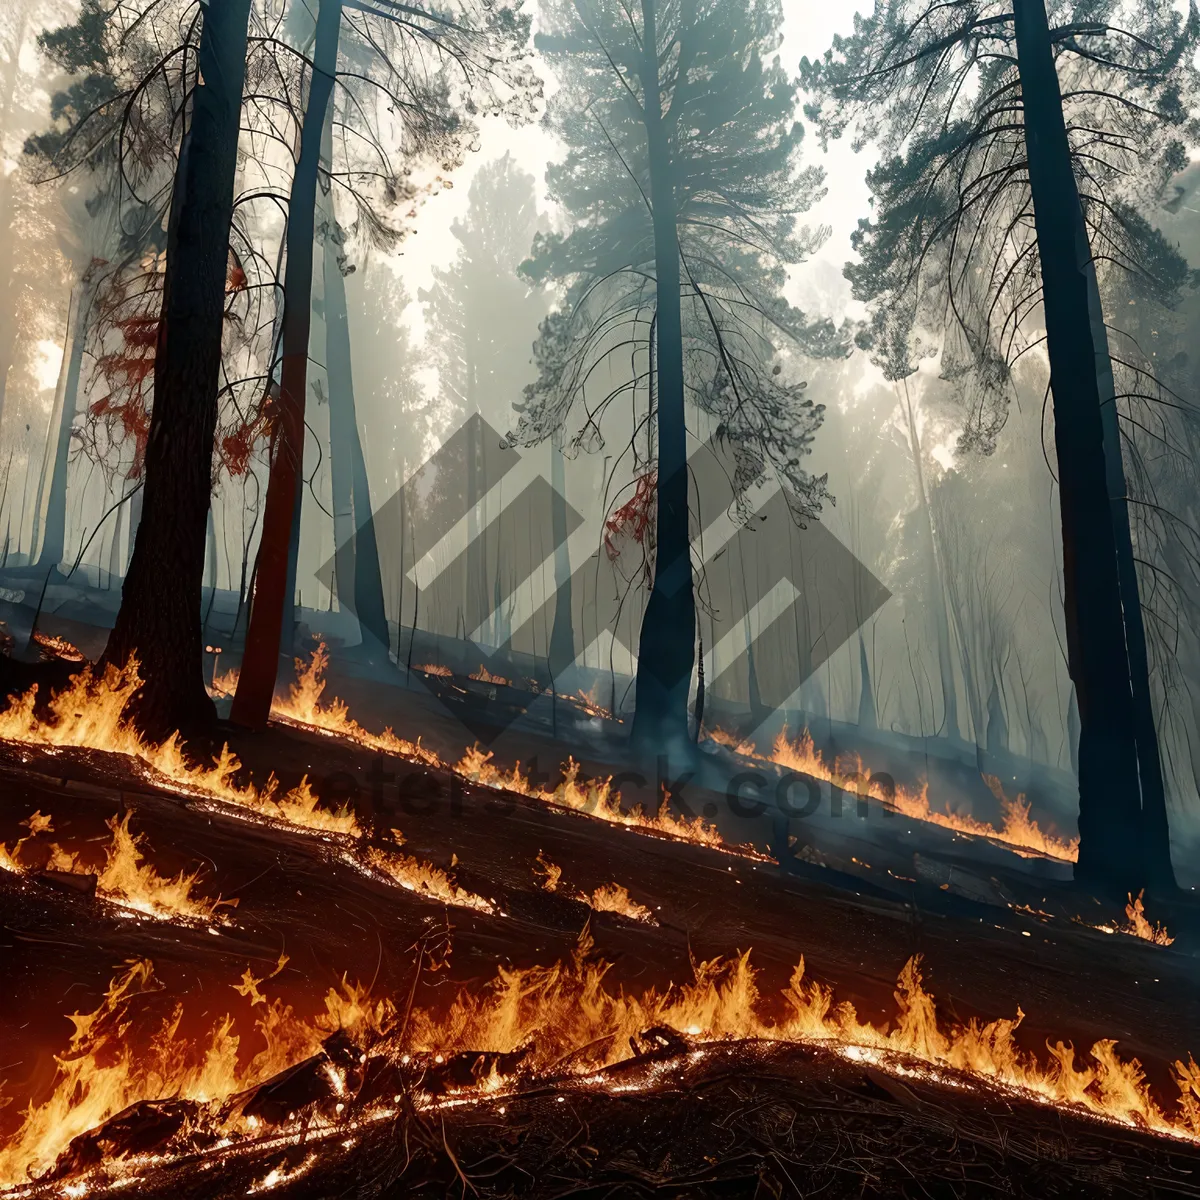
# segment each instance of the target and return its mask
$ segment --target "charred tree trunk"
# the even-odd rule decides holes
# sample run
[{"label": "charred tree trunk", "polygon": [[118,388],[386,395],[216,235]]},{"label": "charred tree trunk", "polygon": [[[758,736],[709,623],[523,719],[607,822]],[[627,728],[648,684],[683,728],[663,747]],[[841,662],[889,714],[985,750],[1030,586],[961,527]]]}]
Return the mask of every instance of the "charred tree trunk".
[{"label": "charred tree trunk", "polygon": [[695,655],[696,623],[689,539],[685,406],[679,260],[670,133],[663,119],[658,71],[655,0],[642,0],[644,52],[641,68],[656,260],[656,368],[658,395],[657,425],[658,461],[656,507],[656,552],[653,584],[640,629],[632,739],[641,747],[689,753],[688,700]]},{"label": "charred tree trunk", "polygon": [[[342,339],[349,343],[342,280],[342,304],[340,315],[335,312],[335,277],[341,282],[341,272],[337,262],[337,239],[340,235],[333,212],[332,196],[322,192],[321,228],[317,231],[323,242],[323,300],[328,388],[331,501],[335,548],[334,571],[339,608],[357,613],[354,581],[356,556],[351,438],[355,430],[353,394],[345,394],[352,384],[348,351],[343,357]],[[327,167],[332,158],[331,121],[327,121],[321,158]],[[334,329],[339,319],[342,327]]]},{"label": "charred tree trunk", "polygon": [[[0,419],[2,419],[5,404],[7,381],[16,342],[16,279],[11,252],[6,255],[3,287],[0,293]],[[12,42],[9,59],[1,86],[4,95],[3,106],[0,115],[6,122],[11,117],[20,70],[19,62],[28,26],[28,10],[22,10]],[[11,218],[13,174],[5,174],[0,180],[0,220],[7,226]],[[36,540],[31,545],[31,556],[36,546]]]},{"label": "charred tree trunk", "polygon": [[864,638],[860,627],[858,637],[859,645],[860,685],[860,693],[858,709],[858,724],[860,728],[873,729],[877,728],[877,715],[873,682],[871,677],[870,664]]},{"label": "charred tree trunk", "polygon": [[1163,775],[1150,685],[1148,655],[1136,563],[1133,548],[1118,408],[1102,304],[1093,264],[1089,261],[1087,271],[1090,316],[1094,337],[1096,370],[1099,383],[1106,468],[1134,707],[1134,728],[1142,802],[1143,846],[1148,887],[1155,890],[1174,891],[1176,884],[1170,852],[1170,840]]},{"label": "charred tree trunk", "polygon": [[562,451],[556,441],[552,441],[550,451],[551,458],[552,502],[552,534],[555,546],[554,557],[555,607],[549,647],[549,658],[552,674],[557,677],[574,662],[576,656],[573,630],[571,568],[569,548],[567,544],[567,523],[565,491],[565,472]]},{"label": "charred tree trunk", "polygon": [[[335,541],[340,506],[348,505],[348,522],[343,519],[342,529],[350,545],[346,561],[335,561],[340,601],[343,587],[347,588],[363,635],[363,653],[386,662],[390,641],[369,485],[356,414],[345,282],[339,259],[339,246],[334,236],[337,231],[330,203],[329,223],[325,239],[323,268],[331,438],[331,469],[334,479]],[[337,553],[342,551],[343,543],[337,539]],[[339,450],[344,457],[339,466]]]},{"label": "charred tree trunk", "polygon": [[[930,599],[934,620],[940,683],[943,696],[943,722],[948,736],[953,739],[961,736],[958,720],[956,686],[950,644],[950,636],[942,561],[938,551],[924,476],[921,447],[914,414],[906,383],[902,381],[904,389],[905,411],[917,485],[917,496],[923,530],[932,568],[932,583]],[[974,731],[977,738],[980,732],[977,722]]]},{"label": "charred tree trunk", "polygon": [[[39,537],[45,532],[36,568],[40,571],[48,570],[60,562],[64,551],[67,485],[70,445],[77,405],[82,362],[91,297],[91,287],[81,283],[76,287],[68,314],[61,383],[56,390],[56,404],[49,431],[47,451],[49,472],[48,495],[43,497],[43,487],[40,483],[31,548],[37,549]],[[45,499],[45,518],[41,516]]]},{"label": "charred tree trunk", "polygon": [[[355,515],[355,571],[354,584],[358,618],[365,640],[368,635],[379,645],[368,648],[369,656],[382,655],[382,661],[388,662],[390,639],[369,483],[360,434],[356,419],[351,442]],[[349,341],[347,329],[346,348],[349,362]]]},{"label": "charred tree trunk", "polygon": [[1024,106],[1025,141],[1041,269],[1051,388],[1053,396],[1063,544],[1065,624],[1069,667],[1078,700],[1080,723],[1079,766],[1079,854],[1076,878],[1118,892],[1137,891],[1146,884],[1133,704],[1108,484],[1094,336],[1090,318],[1087,274],[1091,256],[1073,169],[1043,0],[1014,0],[1018,66]]},{"label": "charred tree trunk", "polygon": [[157,734],[212,724],[216,714],[203,680],[200,609],[212,467],[231,220],[250,0],[213,0],[204,10],[190,125],[182,148],[177,172],[155,364],[154,401],[145,460],[144,504],[118,615],[102,660],[122,668],[136,655],[144,683],[136,702],[136,716],[145,731]]},{"label": "charred tree trunk", "polygon": [[252,728],[262,728],[269,718],[284,635],[291,650],[290,631],[282,629],[297,492],[302,476],[314,247],[316,193],[321,144],[327,108],[335,77],[342,6],[340,0],[319,0],[313,66],[304,113],[299,152],[289,201],[284,289],[284,313],[279,425],[272,456],[248,630],[240,677],[231,711],[231,721]]}]

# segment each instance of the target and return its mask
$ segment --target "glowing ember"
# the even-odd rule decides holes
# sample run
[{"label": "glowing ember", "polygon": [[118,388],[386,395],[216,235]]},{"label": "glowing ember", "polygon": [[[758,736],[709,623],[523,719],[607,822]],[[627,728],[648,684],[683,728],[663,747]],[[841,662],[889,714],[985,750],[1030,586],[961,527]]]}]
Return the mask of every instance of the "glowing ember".
[{"label": "glowing ember", "polygon": [[88,668],[73,676],[69,686],[53,696],[47,705],[50,715],[45,721],[35,712],[37,685],[21,696],[13,698],[9,708],[0,715],[0,739],[48,747],[76,747],[121,754],[140,761],[147,768],[152,782],[183,793],[206,797],[267,818],[325,833],[356,836],[362,832],[348,806],[334,812],[321,809],[306,779],[281,796],[279,783],[272,775],[261,788],[235,781],[242,764],[226,745],[213,765],[193,765],[186,760],[178,733],[159,745],[145,741],[123,717],[124,709],[141,684],[135,660],[123,672],[110,665],[98,680]]},{"label": "glowing ember", "polygon": [[[480,991],[460,993],[445,1012],[412,1009],[397,1023],[396,1007],[344,982],[326,994],[324,1012],[303,1020],[280,1000],[268,1001],[250,970],[235,989],[250,1001],[264,1048],[246,1062],[233,1019],[226,1016],[196,1043],[177,1036],[183,1012],[178,1007],[149,1039],[131,1001],[152,987],[151,964],[137,961],[116,979],[96,1012],[72,1016],[76,1031],[60,1059],[54,1095],[29,1109],[19,1132],[0,1153],[0,1183],[17,1183],[50,1168],[72,1139],[139,1101],[166,1098],[199,1104],[189,1132],[203,1127],[224,1145],[270,1135],[307,1136],[304,1115],[292,1111],[274,1121],[251,1110],[248,1089],[295,1063],[321,1061],[337,1096],[336,1118],[322,1117],[329,1134],[372,1116],[355,1107],[351,1065],[382,1055],[398,1069],[448,1063],[458,1056],[478,1055],[475,1079],[441,1100],[416,1090],[413,1102],[424,1109],[567,1076],[606,1086],[596,1071],[665,1045],[660,1031],[671,1031],[696,1055],[711,1043],[749,1038],[800,1044],[823,1043],[846,1056],[893,1072],[938,1080],[948,1068],[1038,1100],[1162,1134],[1200,1140],[1200,1068],[1193,1059],[1174,1064],[1180,1100],[1170,1113],[1152,1095],[1137,1060],[1121,1060],[1111,1039],[1096,1042],[1087,1061],[1077,1062],[1073,1047],[1055,1041],[1044,1061],[1019,1047],[1014,1035],[1022,1017],[944,1027],[915,957],[901,971],[895,993],[898,1014],[890,1027],[862,1021],[849,1003],[835,1004],[832,989],[806,978],[802,959],[783,992],[784,1010],[776,1019],[766,1015],[749,953],[697,963],[692,982],[634,995],[607,985],[608,964],[595,957],[586,934],[568,962],[520,969],[501,966],[495,979]],[[363,1051],[338,1066],[332,1057],[313,1059],[337,1030]]]},{"label": "glowing ember", "polygon": [[35,628],[31,634],[31,639],[38,648],[43,659],[59,659],[67,662],[78,663],[85,663],[85,657],[81,651],[69,641],[59,636],[46,633]]},{"label": "glowing ember", "polygon": [[294,1168],[290,1170],[283,1166],[273,1168],[264,1178],[251,1185],[247,1191],[247,1195],[256,1195],[293,1181],[307,1173],[318,1160],[318,1156],[310,1153],[303,1161]]},{"label": "glowing ember", "polygon": [[[144,860],[145,837],[130,830],[131,812],[121,818],[113,817],[106,822],[113,838],[105,853],[105,866],[97,872],[76,853],[51,843],[44,870],[83,875],[96,874],[96,894],[102,899],[157,919],[227,923],[227,916],[219,910],[237,905],[237,899],[210,899],[194,894],[199,872],[181,873],[173,878],[165,878]],[[31,830],[30,836],[17,842],[12,851],[0,846],[0,862],[11,870],[24,870],[17,860],[21,849],[38,834],[53,832],[52,819],[37,812],[25,822]]]},{"label": "glowing ember", "polygon": [[[1000,829],[965,814],[941,811],[930,806],[927,782],[912,788],[884,783],[867,769],[857,755],[829,766],[806,729],[796,742],[789,741],[785,728],[777,737],[769,761],[846,790],[869,796],[909,818],[933,823],[958,833],[989,838],[1006,844],[1018,853],[1032,852],[1067,861],[1075,861],[1078,856],[1078,838],[1067,840],[1042,830],[1030,814],[1030,805],[1023,794],[1012,800],[1006,796],[998,779],[987,775],[983,778],[1002,805],[1003,819]],[[737,740],[717,730],[711,737],[741,755],[763,759],[752,744]]]}]

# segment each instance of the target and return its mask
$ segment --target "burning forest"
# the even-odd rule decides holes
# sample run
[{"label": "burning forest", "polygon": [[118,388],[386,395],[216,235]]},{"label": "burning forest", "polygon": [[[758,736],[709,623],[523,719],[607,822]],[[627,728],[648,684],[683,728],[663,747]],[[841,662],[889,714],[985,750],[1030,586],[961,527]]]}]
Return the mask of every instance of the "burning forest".
[{"label": "burning forest", "polygon": [[0,307],[0,1088],[0,1200],[675,1197],[1200,1197],[1200,756],[1200,434],[1195,349],[1200,331],[1200,19],[1187,6],[1064,0],[800,4],[795,0],[448,0],[11,0],[0,13],[0,209],[8,216]]}]

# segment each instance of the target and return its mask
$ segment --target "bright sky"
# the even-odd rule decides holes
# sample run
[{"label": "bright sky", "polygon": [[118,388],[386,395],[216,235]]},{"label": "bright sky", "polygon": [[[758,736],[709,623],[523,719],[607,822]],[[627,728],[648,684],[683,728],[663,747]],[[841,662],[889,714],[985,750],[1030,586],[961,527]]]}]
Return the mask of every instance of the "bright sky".
[{"label": "bright sky", "polygon": [[[507,152],[542,185],[546,164],[558,156],[555,142],[537,123],[515,130],[502,121],[484,121],[479,152],[471,156],[454,177],[454,188],[428,200],[415,229],[394,265],[405,280],[410,296],[432,283],[432,268],[446,264],[454,255],[455,241],[450,232],[451,223],[465,214],[471,180],[481,165]],[[835,302],[829,316],[841,316],[841,303],[849,299],[848,288],[840,272],[850,253],[849,238],[859,219],[868,214],[868,193],[863,179],[871,162],[866,154],[855,156],[845,142],[833,144],[823,156],[814,137],[806,146],[806,163],[822,162],[826,166],[828,196],[806,216],[809,223],[832,226],[832,236],[814,259],[798,268],[793,277],[793,299],[808,311]],[[794,70],[803,56],[816,57],[828,47],[834,34],[851,32],[856,9],[871,7],[848,0],[826,0],[822,5],[796,0],[782,0],[785,14],[784,43],[779,54],[784,65]],[[418,303],[411,305],[408,316],[417,332],[423,324]]]}]

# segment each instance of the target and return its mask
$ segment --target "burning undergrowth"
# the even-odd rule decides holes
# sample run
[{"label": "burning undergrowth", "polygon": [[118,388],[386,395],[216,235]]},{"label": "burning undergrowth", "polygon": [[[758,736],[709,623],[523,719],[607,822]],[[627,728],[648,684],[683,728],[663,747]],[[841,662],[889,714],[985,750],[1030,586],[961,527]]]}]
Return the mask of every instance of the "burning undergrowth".
[{"label": "burning undergrowth", "polygon": [[[121,715],[140,683],[135,664],[123,674],[110,668],[97,680],[85,669],[68,686],[40,705],[36,687],[14,700],[0,716],[0,738],[54,749],[71,747],[119,753],[136,761],[153,785],[198,799],[236,817],[316,835],[341,845],[343,861],[429,900],[499,914],[495,904],[458,887],[445,871],[411,857],[370,845],[349,804],[334,810],[322,807],[306,776],[293,788],[284,790],[273,774],[261,788],[246,779],[238,757],[225,745],[216,761],[206,765],[190,762],[177,735],[160,744],[147,743]],[[110,826],[115,847],[98,879],[97,894],[153,916],[179,918],[201,917],[205,904],[190,895],[195,876],[164,881],[141,862],[141,843],[128,829],[128,819]],[[42,869],[67,874],[87,875],[90,870],[78,857],[56,848],[53,861]],[[396,751],[436,762],[418,747],[388,734],[376,740]],[[0,847],[0,867],[23,870],[16,858]],[[335,705],[320,711],[331,720],[345,715],[344,706]],[[310,686],[303,677],[293,693],[303,695]],[[398,831],[391,831],[398,846],[404,840]]]},{"label": "burning undergrowth", "polygon": [[57,749],[78,748],[121,754],[138,762],[149,782],[165,789],[210,801],[264,820],[328,835],[357,838],[363,832],[348,805],[334,811],[323,808],[306,778],[286,792],[273,775],[261,787],[242,779],[243,771],[237,756],[226,745],[214,762],[196,764],[188,758],[178,733],[161,743],[147,742],[123,716],[141,682],[135,660],[123,672],[110,665],[98,678],[88,667],[72,677],[69,685],[42,702],[36,685],[20,696],[10,697],[10,706],[0,714],[0,740]]},{"label": "burning undergrowth", "polygon": [[[621,805],[620,794],[608,779],[582,780],[580,766],[572,757],[564,764],[562,780],[552,789],[533,784],[518,763],[507,771],[494,764],[491,753],[481,751],[477,746],[470,749],[450,768],[467,781],[514,793],[640,831],[739,853],[745,848],[727,846],[714,826],[700,818],[689,819],[672,814],[665,805],[658,813],[648,814],[638,807],[626,811]],[[323,643],[315,649],[309,661],[296,660],[298,680],[290,686],[288,698],[275,700],[271,715],[282,722],[334,736],[380,752],[396,755],[427,766],[447,767],[436,754],[420,745],[397,736],[389,727],[379,734],[367,730],[350,716],[347,704],[338,699],[323,701],[328,654]]]},{"label": "burning undergrowth", "polygon": [[[577,891],[573,893],[563,888],[563,893],[598,912],[613,913],[638,922],[655,925],[657,921],[650,909],[633,899],[625,886],[614,883],[599,886],[590,893]],[[542,888],[549,892],[559,892],[563,868],[547,859],[539,850],[536,860],[535,872],[540,878]]]},{"label": "burning undergrowth", "polygon": [[[346,860],[360,869],[365,869],[426,899],[450,906],[470,909],[495,916],[505,915],[496,902],[478,895],[458,885],[450,873],[418,858],[376,846],[368,846],[360,859],[346,854]],[[392,829],[397,849],[405,841],[399,830]]]},{"label": "burning undergrowth", "polygon": [[[872,774],[858,756],[828,764],[806,730],[795,742],[782,730],[769,757],[760,755],[754,745],[715,730],[708,736],[743,756],[769,762],[849,790],[859,790],[909,818],[935,824],[962,834],[985,838],[1005,844],[1019,854],[1036,854],[1071,862],[1078,857],[1078,838],[1065,839],[1040,827],[1024,795],[1009,799],[997,778],[987,777],[985,781],[1001,804],[1002,820],[999,828],[965,814],[932,808],[926,782],[917,787],[892,786]],[[582,780],[579,765],[571,756],[563,766],[563,778],[552,789],[532,784],[519,763],[506,770],[493,762],[493,754],[474,746],[449,768],[470,782],[515,793],[640,831],[761,858],[748,847],[727,845],[711,822],[674,815],[665,802],[657,813],[649,814],[640,808],[622,809],[620,795],[607,779]],[[432,751],[398,736],[389,728],[376,735],[349,716],[347,704],[337,699],[323,703],[328,655],[323,643],[315,649],[309,661],[296,660],[297,678],[285,700],[275,700],[273,718],[430,766],[448,767]],[[589,715],[610,716],[590,695],[579,695],[579,701]],[[488,677],[488,682],[506,682],[497,677]],[[430,673],[436,664],[419,668]],[[479,671],[470,678],[484,679]]]},{"label": "burning undergrowth", "polygon": [[131,813],[106,821],[112,839],[104,852],[104,864],[95,864],[89,857],[53,842],[46,843],[43,835],[54,833],[53,817],[38,811],[21,823],[30,831],[10,848],[0,844],[0,868],[31,877],[74,883],[81,890],[94,889],[95,897],[124,911],[153,919],[205,925],[230,924],[229,909],[236,907],[238,899],[209,898],[198,892],[199,871],[184,872],[172,877],[162,875],[145,859],[149,847],[145,836],[130,829]]},{"label": "burning undergrowth", "polygon": [[493,763],[493,754],[475,746],[468,750],[454,767],[455,772],[470,782],[531,798],[555,807],[582,814],[638,831],[760,859],[765,858],[748,847],[727,845],[713,825],[699,817],[690,819],[672,814],[667,807],[668,796],[664,795],[664,804],[657,813],[647,813],[639,805],[627,810],[622,808],[620,792],[611,787],[611,778],[583,779],[580,764],[570,757],[563,766],[562,780],[551,790],[535,784],[522,771],[520,762],[507,771]]},{"label": "burning undergrowth", "polygon": [[[548,1088],[654,1092],[670,1085],[680,1065],[744,1042],[817,1046],[889,1076],[969,1088],[973,1079],[1029,1099],[1171,1137],[1200,1141],[1200,1067],[1191,1059],[1174,1064],[1180,1098],[1169,1108],[1151,1094],[1138,1061],[1119,1058],[1113,1040],[1098,1041],[1079,1061],[1071,1046],[1056,1041],[1041,1057],[1019,1046],[1015,1034],[1022,1017],[950,1026],[940,1019],[916,957],[904,967],[895,989],[896,1015],[890,1024],[867,1022],[823,984],[807,978],[802,959],[779,997],[764,995],[749,953],[694,964],[690,982],[635,994],[613,985],[586,932],[570,959],[548,966],[500,967],[492,981],[434,1009],[413,1003],[424,968],[438,969],[422,944],[411,991],[400,1003],[377,999],[345,980],[327,992],[320,1012],[302,1018],[248,970],[234,987],[250,1004],[253,1045],[245,1022],[224,1016],[198,1038],[180,1036],[183,1008],[144,1003],[155,987],[151,963],[133,961],[114,980],[96,1011],[71,1016],[75,1031],[60,1058],[52,1095],[26,1109],[0,1154],[0,1180],[13,1187],[32,1179],[101,1190],[184,1155],[202,1154],[209,1163],[253,1149],[305,1144],[319,1158],[323,1142],[348,1141],[368,1126]],[[634,1059],[647,1065],[636,1077],[609,1073]]]},{"label": "burning undergrowth", "polygon": [[961,834],[986,838],[1003,844],[1019,854],[1037,854],[1064,861],[1077,861],[1079,838],[1064,839],[1052,831],[1043,831],[1031,814],[1031,807],[1025,796],[1007,797],[998,778],[986,775],[983,779],[1001,805],[1002,819],[999,828],[968,815],[932,807],[926,781],[914,787],[893,784],[891,780],[873,774],[858,755],[841,756],[832,764],[828,763],[806,729],[794,742],[783,729],[777,736],[769,756],[761,754],[753,743],[718,730],[705,731],[712,740],[739,755],[775,764],[872,798],[910,819],[931,823]]}]

